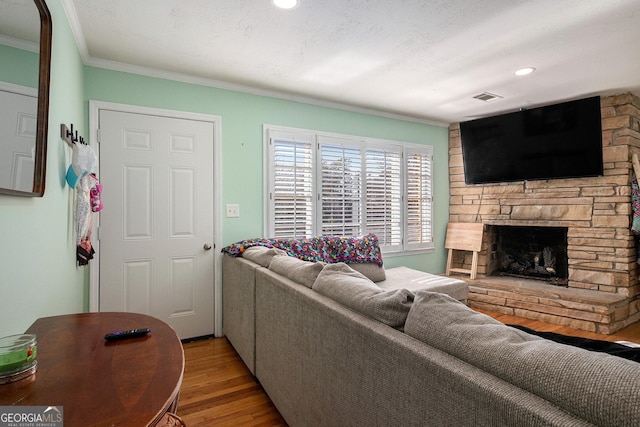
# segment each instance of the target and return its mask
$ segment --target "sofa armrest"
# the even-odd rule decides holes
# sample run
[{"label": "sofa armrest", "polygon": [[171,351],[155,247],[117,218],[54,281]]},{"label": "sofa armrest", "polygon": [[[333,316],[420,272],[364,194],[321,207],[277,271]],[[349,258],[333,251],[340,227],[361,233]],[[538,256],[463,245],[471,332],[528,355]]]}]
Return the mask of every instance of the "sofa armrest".
[{"label": "sofa armrest", "polygon": [[242,258],[225,255],[223,259],[222,273],[223,301],[223,332],[253,375],[255,375],[255,278],[256,270],[262,267],[255,263]]}]

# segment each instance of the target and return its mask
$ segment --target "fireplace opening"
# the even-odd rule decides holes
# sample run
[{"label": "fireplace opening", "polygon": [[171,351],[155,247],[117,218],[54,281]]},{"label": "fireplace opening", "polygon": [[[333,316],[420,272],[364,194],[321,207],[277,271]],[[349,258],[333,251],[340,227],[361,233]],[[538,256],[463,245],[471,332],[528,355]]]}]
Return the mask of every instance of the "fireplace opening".
[{"label": "fireplace opening", "polygon": [[495,268],[492,274],[497,275],[504,275],[543,280],[555,285],[564,286],[568,284],[567,227],[511,226],[495,226]]}]

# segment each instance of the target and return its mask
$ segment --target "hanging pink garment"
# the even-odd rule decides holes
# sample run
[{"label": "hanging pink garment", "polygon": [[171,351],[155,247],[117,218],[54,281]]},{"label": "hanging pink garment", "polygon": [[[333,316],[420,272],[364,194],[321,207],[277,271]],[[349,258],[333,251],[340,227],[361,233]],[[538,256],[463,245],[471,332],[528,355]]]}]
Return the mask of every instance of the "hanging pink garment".
[{"label": "hanging pink garment", "polygon": [[79,265],[86,265],[96,252],[92,247],[90,239],[91,233],[91,216],[92,212],[91,195],[92,189],[97,185],[98,181],[94,174],[82,176],[76,188],[76,207],[75,214],[77,257],[77,261]]}]

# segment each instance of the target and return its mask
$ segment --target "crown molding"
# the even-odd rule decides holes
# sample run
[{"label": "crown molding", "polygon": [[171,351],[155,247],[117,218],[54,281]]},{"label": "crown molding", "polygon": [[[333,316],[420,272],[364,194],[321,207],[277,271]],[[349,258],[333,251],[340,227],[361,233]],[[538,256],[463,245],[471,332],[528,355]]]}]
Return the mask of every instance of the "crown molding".
[{"label": "crown molding", "polygon": [[265,89],[207,78],[129,64],[92,57],[89,52],[83,32],[72,0],[61,0],[62,5],[68,21],[79,52],[84,65],[99,68],[186,83],[266,97],[358,113],[417,123],[426,124],[438,127],[448,127],[449,123],[442,122],[429,119],[370,108],[356,106],[344,103],[328,101],[302,95],[294,94],[281,91]]}]

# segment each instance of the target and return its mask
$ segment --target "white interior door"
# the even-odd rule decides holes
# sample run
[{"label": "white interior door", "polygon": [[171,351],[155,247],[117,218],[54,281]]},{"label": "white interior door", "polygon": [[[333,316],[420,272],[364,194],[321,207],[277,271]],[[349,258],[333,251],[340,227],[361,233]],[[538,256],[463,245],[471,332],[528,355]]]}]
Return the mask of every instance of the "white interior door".
[{"label": "white interior door", "polygon": [[33,191],[34,177],[34,164],[35,142],[37,126],[37,94],[28,93],[33,89],[14,86],[25,92],[21,93],[11,90],[3,90],[4,85],[0,85],[0,187],[29,192]]},{"label": "white interior door", "polygon": [[99,178],[104,187],[102,197],[104,208],[100,215],[99,310],[137,312],[151,315],[169,323],[182,339],[214,334],[214,206],[214,122],[203,121],[100,109],[98,115],[100,140],[99,149]]}]

